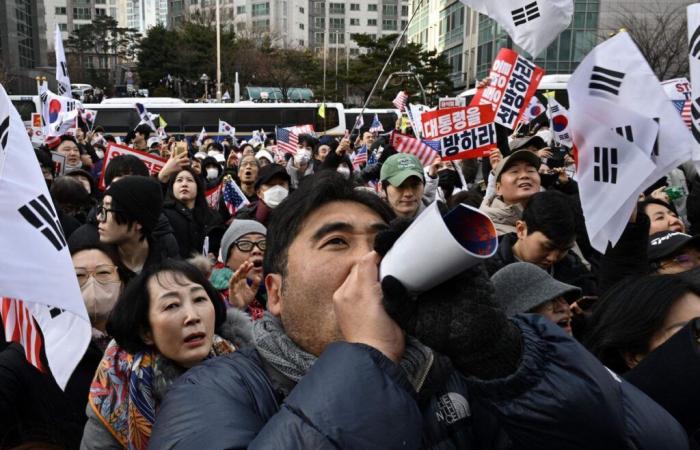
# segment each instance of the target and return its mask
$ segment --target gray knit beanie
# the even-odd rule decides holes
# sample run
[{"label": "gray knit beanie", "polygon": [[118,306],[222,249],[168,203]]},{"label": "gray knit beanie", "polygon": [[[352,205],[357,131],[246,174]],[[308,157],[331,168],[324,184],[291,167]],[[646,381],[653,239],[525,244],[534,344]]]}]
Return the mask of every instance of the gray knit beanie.
[{"label": "gray knit beanie", "polygon": [[560,297],[563,297],[570,303],[579,299],[581,295],[581,288],[558,281],[541,268],[533,264],[525,262],[517,262],[504,266],[491,277],[495,290],[495,300],[504,310],[507,316],[511,316],[521,313],[525,313],[542,304]]},{"label": "gray knit beanie", "polygon": [[264,235],[267,233],[266,227],[254,220],[234,219],[222,237],[220,249],[222,259],[225,264],[228,259],[230,249],[234,242],[235,242],[243,236],[250,233],[258,233]]}]

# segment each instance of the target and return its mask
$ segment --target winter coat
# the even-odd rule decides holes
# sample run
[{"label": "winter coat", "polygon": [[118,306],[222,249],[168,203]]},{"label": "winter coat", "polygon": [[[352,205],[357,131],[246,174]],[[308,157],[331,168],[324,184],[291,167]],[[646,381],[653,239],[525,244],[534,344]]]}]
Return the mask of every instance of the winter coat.
[{"label": "winter coat", "polygon": [[[577,286],[582,289],[583,296],[597,295],[598,289],[595,277],[587,268],[578,256],[573,251],[569,250],[565,256],[551,267],[549,272],[552,277],[559,281]],[[517,233],[508,233],[501,237],[496,254],[485,261],[486,268],[490,276],[503,267],[507,265],[518,261],[513,252],[512,248],[517,240]]]},{"label": "winter coat", "polygon": [[600,449],[687,449],[688,442],[684,430],[668,413],[633,386],[609,372],[588,352],[554,325],[535,315],[523,315],[512,319],[521,331],[523,351],[519,368],[507,378],[486,381],[463,377],[437,354],[424,383],[416,394],[401,367],[367,345],[338,342],[331,344],[296,385],[280,375],[251,348],[205,362],[189,370],[169,391],[162,403],[151,434],[150,448],[155,449],[368,449],[416,448],[481,450],[514,448],[547,450]]},{"label": "winter coat", "polygon": [[191,257],[194,254],[202,254],[205,237],[209,236],[209,242],[208,251],[216,255],[219,249],[221,238],[225,230],[223,222],[217,213],[208,209],[207,207],[200,220],[195,217],[194,211],[189,209],[179,202],[175,201],[166,203],[163,208],[163,214],[166,216],[171,227],[179,249],[179,256],[184,259]]},{"label": "winter coat", "polygon": [[520,218],[524,209],[522,205],[518,204],[508,205],[500,197],[494,197],[489,201],[486,196],[479,209],[486,214],[494,223],[498,236],[500,236],[508,233],[512,233],[516,231],[515,225]]},{"label": "winter coat", "polygon": [[292,157],[287,163],[286,168],[291,180],[290,186],[290,190],[297,189],[300,182],[304,177],[312,175],[314,172],[314,168],[313,164],[309,163],[304,173],[300,173],[298,169],[294,165],[294,161]]},{"label": "winter coat", "polygon": [[39,442],[56,444],[61,448],[74,449],[78,447],[84,422],[79,413],[72,408],[70,398],[64,393],[50,374],[42,373],[27,361],[23,347],[16,343],[6,343],[3,335],[0,344],[0,448],[13,448],[27,442]]},{"label": "winter coat", "polygon": [[600,259],[600,265],[598,271],[598,281],[599,291],[601,295],[612,287],[618,282],[630,276],[642,276],[650,273],[650,266],[647,255],[649,238],[650,220],[644,211],[638,211],[635,223],[628,223],[615,246],[609,245],[605,253]]}]

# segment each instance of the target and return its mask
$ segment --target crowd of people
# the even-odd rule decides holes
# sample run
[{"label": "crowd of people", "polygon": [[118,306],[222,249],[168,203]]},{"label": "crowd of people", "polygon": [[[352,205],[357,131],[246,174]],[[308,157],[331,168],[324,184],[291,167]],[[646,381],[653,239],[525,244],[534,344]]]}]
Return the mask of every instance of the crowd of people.
[{"label": "crowd of people", "polygon": [[[157,176],[136,156],[121,155],[104,164],[106,146],[116,139],[99,128],[62,136],[35,150],[69,246],[76,276],[93,329],[92,341],[63,391],[50,376],[29,365],[20,346],[0,338],[0,448],[161,449],[316,448],[609,449],[697,449],[700,414],[692,405],[700,396],[696,375],[700,373],[700,178],[691,162],[679,167],[644,192],[618,243],[600,254],[589,243],[570,151],[556,145],[546,120],[535,120],[514,135],[499,126],[498,147],[485,158],[434,162],[425,168],[416,156],[393,149],[389,136],[366,131],[354,137],[299,135],[297,153],[281,154],[273,139],[253,143],[220,137],[197,142],[171,137],[162,141],[146,123],[127,134],[125,144],[167,159]],[[410,292],[394,276],[379,277],[378,264],[414,218],[436,200],[443,213],[462,203],[481,210],[494,223],[500,246],[492,257],[425,292]],[[205,197],[233,181],[247,202],[233,209],[224,196]],[[51,151],[65,156],[65,175],[56,176]],[[420,236],[417,245],[431,246],[431,236]],[[367,161],[357,164],[354,155],[367,151]]]}]

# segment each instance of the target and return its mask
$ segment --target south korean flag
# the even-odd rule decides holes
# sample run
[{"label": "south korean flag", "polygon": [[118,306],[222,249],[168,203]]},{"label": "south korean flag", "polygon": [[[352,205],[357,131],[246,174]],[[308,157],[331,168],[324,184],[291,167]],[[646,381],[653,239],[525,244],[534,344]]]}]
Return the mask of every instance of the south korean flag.
[{"label": "south korean flag", "polygon": [[700,168],[700,4],[694,4],[687,6],[689,51],[689,61],[691,84],[691,107],[692,133],[695,143],[695,150],[694,159],[696,167]]},{"label": "south korean flag", "polygon": [[[624,108],[612,109],[607,101],[599,99],[592,99],[582,107],[572,108],[569,113],[574,143],[578,151],[577,177],[586,227],[591,244],[597,250],[604,254],[609,243],[615,245],[622,233],[636,204],[638,196],[644,189],[643,182],[657,169],[646,149],[653,145],[659,127],[656,121]],[[636,136],[635,143],[621,135],[616,128],[611,127],[611,121],[625,123],[631,128],[637,130],[649,130]]]},{"label": "south korean flag", "polygon": [[[620,32],[614,37],[597,46],[584,59],[569,80],[567,89],[570,101],[570,114],[575,110],[612,112],[609,122],[604,122],[608,129],[612,128],[620,136],[641,148],[655,166],[655,170],[641,182],[641,188],[644,189],[682,163],[692,159],[694,145],[692,136],[673,105],[669,100],[661,84],[628,33]],[[632,111],[659,125],[651,128],[644,125],[629,123],[622,114],[615,113],[623,110]],[[658,135],[653,141],[645,138],[649,130],[658,128]],[[591,104],[604,105],[595,108]],[[587,131],[576,127],[581,132]],[[645,139],[640,140],[644,134]]]},{"label": "south korean flag", "polygon": [[460,0],[465,4],[477,11],[492,18],[508,32],[515,44],[527,51],[534,58],[544,51],[571,22],[574,10],[574,0]]}]

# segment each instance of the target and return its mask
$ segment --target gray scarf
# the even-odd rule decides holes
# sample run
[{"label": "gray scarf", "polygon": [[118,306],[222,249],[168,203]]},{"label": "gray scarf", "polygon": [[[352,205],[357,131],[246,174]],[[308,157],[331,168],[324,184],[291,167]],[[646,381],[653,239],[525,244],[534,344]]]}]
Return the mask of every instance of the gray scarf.
[{"label": "gray scarf", "polygon": [[[260,356],[278,371],[294,382],[299,382],[316,360],[317,357],[299,348],[286,334],[279,318],[266,311],[261,319],[254,322],[253,327],[253,342]],[[413,387],[419,391],[432,365],[434,357],[432,350],[420,343],[417,339],[406,336],[406,346],[403,357],[400,363]]]}]

